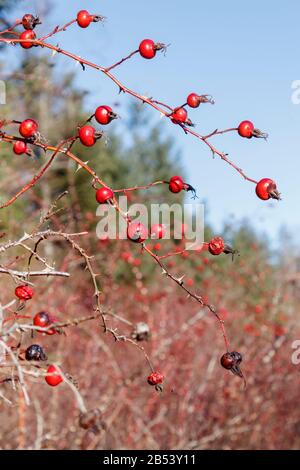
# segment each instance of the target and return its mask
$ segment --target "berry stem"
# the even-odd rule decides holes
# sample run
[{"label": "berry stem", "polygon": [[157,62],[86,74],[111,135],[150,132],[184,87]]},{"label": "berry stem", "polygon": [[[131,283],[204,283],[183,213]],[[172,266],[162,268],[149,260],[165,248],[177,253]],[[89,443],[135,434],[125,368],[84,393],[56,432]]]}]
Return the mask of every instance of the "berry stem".
[{"label": "berry stem", "polygon": [[67,23],[63,26],[62,27],[56,26],[50,33],[45,36],[38,38],[39,41],[44,41],[47,39],[60,32],[62,32],[66,31],[67,28],[73,24],[76,23],[76,19],[73,20]]},{"label": "berry stem", "polygon": [[144,244],[143,243],[143,248],[155,261],[159,265],[162,270],[162,273],[174,282],[188,294],[192,298],[196,300],[202,307],[206,307],[210,312],[214,314],[218,321],[220,325],[225,344],[227,351],[229,348],[229,341],[227,336],[225,327],[224,322],[220,317],[214,306],[205,301],[203,297],[193,292],[184,285],[183,278],[178,278],[171,274],[166,267],[161,261],[160,257],[153,253],[151,249]]},{"label": "berry stem", "polygon": [[154,186],[156,186],[162,184],[168,184],[168,182],[160,180],[147,184],[148,185],[129,187],[130,188],[117,189],[113,189],[114,193],[118,193],[123,192],[121,193],[126,193],[130,191],[140,190],[144,189],[148,189]]},{"label": "berry stem", "polygon": [[124,62],[128,60],[133,56],[139,52],[138,48],[137,50],[134,51],[114,64],[105,69],[104,72],[108,72],[114,68],[120,65]]}]

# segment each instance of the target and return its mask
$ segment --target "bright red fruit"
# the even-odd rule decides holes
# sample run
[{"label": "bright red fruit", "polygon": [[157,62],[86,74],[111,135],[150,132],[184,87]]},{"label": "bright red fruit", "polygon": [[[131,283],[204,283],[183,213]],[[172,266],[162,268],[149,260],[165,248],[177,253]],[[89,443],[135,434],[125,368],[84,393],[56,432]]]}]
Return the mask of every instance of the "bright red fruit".
[{"label": "bright red fruit", "polygon": [[104,105],[102,105],[97,108],[95,112],[95,117],[98,123],[104,125],[105,125],[109,124],[112,120],[117,118],[117,115],[113,112],[111,107]]},{"label": "bright red fruit", "polygon": [[20,155],[26,153],[28,150],[28,148],[25,142],[23,141],[15,141],[15,142],[13,146],[13,151],[16,155]]},{"label": "bright red fruit", "polygon": [[21,300],[25,301],[29,300],[33,297],[34,293],[34,291],[30,286],[26,285],[21,285],[16,287],[15,292],[16,297],[17,297]]},{"label": "bright red fruit", "polygon": [[47,384],[54,387],[55,386],[59,385],[63,380],[62,376],[60,375],[58,370],[56,366],[54,365],[50,365],[47,370],[47,373],[52,374],[57,373],[57,375],[47,375],[45,376],[45,380]]},{"label": "bright red fruit", "polygon": [[27,119],[23,121],[22,121],[19,127],[19,132],[25,139],[33,137],[36,133],[38,129],[38,125],[37,122],[31,119]]},{"label": "bright red fruit", "polygon": [[240,123],[238,127],[238,132],[241,137],[247,138],[249,139],[253,137],[253,134],[255,129],[253,123],[250,121],[245,120]]},{"label": "bright red fruit", "polygon": [[[41,328],[45,328],[48,326],[52,325],[52,323],[56,323],[57,322],[57,318],[53,317],[55,316],[50,315],[46,312],[38,312],[33,318],[33,322],[34,326],[40,326]],[[57,332],[55,328],[50,328],[50,329],[46,331],[42,331],[36,330],[40,333],[45,333],[50,336],[55,334]]]},{"label": "bright red fruit", "polygon": [[159,372],[153,372],[148,376],[147,380],[149,384],[150,385],[154,386],[162,383],[164,378],[164,376]]},{"label": "bright red fruit", "polygon": [[171,115],[171,118],[172,122],[176,124],[181,123],[185,124],[188,120],[188,114],[185,108],[181,107],[176,109],[175,109]]},{"label": "bright red fruit", "polygon": [[83,145],[88,147],[92,146],[96,143],[96,139],[95,132],[96,134],[95,128],[89,125],[85,125],[79,129],[79,138],[80,140]]},{"label": "bright red fruit", "polygon": [[172,176],[169,182],[169,190],[173,193],[177,193],[181,192],[184,188],[184,182],[181,176]]},{"label": "bright red fruit", "polygon": [[109,188],[105,187],[101,187],[103,188],[98,189],[96,193],[96,199],[99,204],[103,204],[107,202],[108,200],[112,199],[114,195],[113,191]]},{"label": "bright red fruit", "polygon": [[128,225],[127,230],[127,238],[136,243],[141,243],[145,241],[148,237],[148,231],[146,227],[146,226],[139,222],[133,222]]},{"label": "bright red fruit", "polygon": [[43,311],[39,312],[34,316],[33,321],[34,326],[47,327],[50,323],[50,318],[47,312]]},{"label": "bright red fruit", "polygon": [[77,17],[77,24],[82,28],[87,28],[93,20],[93,17],[89,13],[87,10],[82,10],[78,12]]},{"label": "bright red fruit", "polygon": [[[40,311],[42,312],[39,312],[34,316],[33,321],[34,326],[38,326],[44,328],[45,328],[56,322],[57,320],[54,316],[50,315],[46,312],[44,311]],[[58,332],[53,328],[48,329],[50,330],[44,331],[46,332],[42,331],[37,330],[37,331],[46,333],[48,335],[52,335]]]},{"label": "bright red fruit", "polygon": [[[36,35],[33,30],[26,30],[21,33],[19,38],[22,40],[27,40],[31,39],[32,40],[36,39]],[[22,48],[27,49],[33,47],[33,43],[29,42],[25,42],[21,41],[20,44]]]},{"label": "bright red fruit", "polygon": [[155,57],[157,49],[155,44],[153,40],[149,39],[145,39],[140,43],[139,47],[139,51],[142,57],[143,57],[146,59],[151,59]]},{"label": "bright red fruit", "polygon": [[267,200],[271,198],[276,199],[280,199],[280,195],[277,189],[276,183],[272,180],[268,178],[264,178],[258,182],[256,186],[256,193],[259,198],[263,200]]},{"label": "bright red fruit", "polygon": [[187,104],[192,108],[196,108],[200,105],[201,101],[201,96],[200,96],[195,93],[192,93],[188,95],[187,100]]},{"label": "bright red fruit", "polygon": [[221,254],[224,250],[225,246],[224,240],[220,237],[214,237],[210,242],[208,247],[209,251],[212,255],[217,255]]},{"label": "bright red fruit", "polygon": [[30,30],[34,29],[37,24],[40,24],[39,18],[37,17],[35,17],[31,14],[25,14],[22,19],[22,24],[25,30]]},{"label": "bright red fruit", "polygon": [[160,239],[164,237],[166,233],[166,229],[165,229],[164,225],[160,224],[155,224],[151,226],[151,237],[156,239]]}]

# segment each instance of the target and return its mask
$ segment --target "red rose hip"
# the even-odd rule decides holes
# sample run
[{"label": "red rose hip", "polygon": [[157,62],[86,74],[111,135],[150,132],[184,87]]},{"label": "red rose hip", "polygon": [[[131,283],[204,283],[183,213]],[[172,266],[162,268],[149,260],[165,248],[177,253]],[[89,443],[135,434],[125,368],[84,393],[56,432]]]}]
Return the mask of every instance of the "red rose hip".
[{"label": "red rose hip", "polygon": [[183,180],[181,176],[177,176],[178,175],[171,177],[171,178],[169,182],[169,190],[173,193],[177,193],[181,192],[184,188],[185,185]]},{"label": "red rose hip", "polygon": [[19,127],[19,132],[22,136],[23,137],[27,139],[32,137],[35,136],[36,133],[38,129],[38,125],[37,122],[32,119],[27,119],[23,121],[22,121]]},{"label": "red rose hip", "polygon": [[47,312],[43,311],[39,312],[34,316],[33,321],[34,326],[47,327],[50,323],[50,318]]},{"label": "red rose hip", "polygon": [[102,105],[97,108],[95,112],[95,118],[99,124],[105,125],[109,124],[112,120],[117,118],[117,115],[113,112],[111,107],[104,105]]},{"label": "red rose hip", "polygon": [[36,25],[40,24],[39,18],[37,17],[35,17],[31,14],[25,14],[22,19],[22,26],[23,26],[25,30],[30,30],[34,29]]},{"label": "red rose hip", "polygon": [[82,28],[87,28],[93,20],[93,17],[92,17],[87,10],[82,10],[77,13],[77,24]]},{"label": "red rose hip", "polygon": [[181,123],[187,123],[188,119],[188,114],[185,108],[181,107],[176,109],[175,109],[171,115],[171,118],[172,122],[176,124]]},{"label": "red rose hip", "polygon": [[[56,322],[57,320],[54,316],[50,315],[46,312],[45,311],[41,311],[36,314],[33,319],[33,324],[34,326],[38,326],[42,328],[45,328]],[[52,335],[58,332],[54,328],[50,328],[48,331],[36,330],[41,333],[45,333],[48,335]]]},{"label": "red rose hip", "polygon": [[128,225],[127,230],[127,238],[136,243],[143,243],[148,237],[148,231],[145,225],[139,222],[133,222]]},{"label": "red rose hip", "polygon": [[32,40],[36,39],[36,35],[33,30],[26,30],[21,33],[19,38],[22,40],[20,43],[21,47],[25,49],[29,49],[29,48],[33,47],[34,44],[31,42],[23,41],[25,40]]},{"label": "red rose hip", "polygon": [[238,127],[238,132],[241,137],[250,139],[251,137],[252,139],[253,135],[255,128],[252,122],[247,120],[245,120],[240,123]]},{"label": "red rose hip", "polygon": [[96,142],[96,133],[95,128],[89,125],[85,125],[79,129],[79,134],[78,132],[79,138],[80,140],[83,145],[89,147],[93,146]]},{"label": "red rose hip", "polygon": [[209,243],[208,247],[209,251],[212,255],[219,255],[224,251],[225,245],[224,240],[220,237],[214,237]]},{"label": "red rose hip", "polygon": [[280,198],[280,193],[278,192],[276,184],[272,179],[268,178],[264,178],[258,182],[256,186],[256,193],[259,198],[263,200],[268,200],[271,198],[279,200]]},{"label": "red rose hip", "polygon": [[109,188],[105,187],[101,187],[103,188],[98,189],[96,193],[96,199],[99,204],[103,204],[107,203],[110,199],[112,199],[114,195],[113,191]]},{"label": "red rose hip", "polygon": [[15,294],[20,300],[25,301],[32,299],[33,295],[34,295],[34,291],[30,286],[26,285],[19,285],[21,286],[17,286],[15,290]]},{"label": "red rose hip", "polygon": [[139,51],[141,56],[146,59],[151,59],[155,57],[157,49],[156,50],[156,46],[153,40],[149,39],[145,39],[140,43],[139,47]]},{"label": "red rose hip", "polygon": [[187,103],[191,108],[195,108],[199,107],[199,106],[201,102],[201,96],[200,96],[195,93],[190,93],[187,98]]},{"label": "red rose hip", "polygon": [[150,374],[147,379],[149,385],[154,386],[161,384],[163,382],[164,376],[159,372],[155,371]]},{"label": "red rose hip", "polygon": [[[53,374],[53,375],[46,375],[45,378],[46,383],[50,386],[54,386],[52,387],[59,385],[63,380],[62,376],[60,375],[58,370],[56,366],[54,365],[50,365],[47,370],[47,373],[49,374]],[[55,373],[58,375],[54,375]]]},{"label": "red rose hip", "polygon": [[28,148],[25,142],[23,141],[15,141],[15,142],[13,146],[13,151],[16,155],[20,155],[26,153],[28,150]]},{"label": "red rose hip", "polygon": [[220,362],[223,368],[230,370],[233,366],[235,362],[234,358],[230,352],[226,353],[221,357]]}]

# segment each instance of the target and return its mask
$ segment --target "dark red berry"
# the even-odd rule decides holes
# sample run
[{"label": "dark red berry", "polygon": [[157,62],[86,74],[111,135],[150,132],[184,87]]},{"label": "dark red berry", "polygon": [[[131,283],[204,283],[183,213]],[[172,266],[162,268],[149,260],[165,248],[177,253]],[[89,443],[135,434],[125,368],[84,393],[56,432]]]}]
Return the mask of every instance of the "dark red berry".
[{"label": "dark red berry", "polygon": [[[50,365],[47,370],[47,373],[52,374],[54,375],[47,375],[45,376],[45,380],[47,384],[54,387],[55,386],[59,385],[63,380],[62,376],[59,373],[59,372],[58,368],[54,365]],[[53,374],[57,373],[56,374],[56,375]]]},{"label": "dark red berry", "polygon": [[16,155],[20,155],[26,153],[28,150],[28,148],[25,142],[23,141],[15,141],[15,142],[13,146],[13,151]]},{"label": "dark red berry", "polygon": [[103,188],[98,189],[96,193],[96,199],[99,204],[103,204],[106,203],[113,198],[114,194],[112,190],[111,189],[106,187],[101,187]]},{"label": "dark red berry", "polygon": [[162,224],[153,224],[151,227],[151,237],[156,239],[160,239],[164,237],[166,233],[166,230],[164,225]]},{"label": "dark red berry", "polygon": [[35,17],[31,14],[25,14],[22,19],[22,24],[25,30],[30,30],[34,29],[36,25],[41,24],[38,17]]},{"label": "dark red berry", "polygon": [[244,382],[246,386],[246,382],[242,372],[240,368],[240,365],[242,361],[242,355],[238,352],[234,351],[232,352],[228,352],[223,355],[220,360],[222,367],[226,369],[231,371],[234,374],[244,379]]},{"label": "dark red berry", "polygon": [[182,191],[184,189],[185,185],[185,184],[181,176],[172,176],[169,182],[169,190],[173,193],[178,193]]},{"label": "dark red berry", "polygon": [[172,122],[176,124],[180,123],[184,124],[188,122],[188,114],[185,108],[181,107],[176,109],[175,109],[171,115],[171,118]]},{"label": "dark red berry", "polygon": [[79,137],[82,144],[88,147],[93,146],[96,142],[96,133],[95,128],[89,125],[85,125],[79,129]]},{"label": "dark red berry", "polygon": [[19,132],[24,138],[28,139],[34,136],[35,136],[36,133],[38,129],[38,125],[37,122],[32,119],[27,119],[23,121],[22,121],[19,127]]},{"label": "dark red berry", "polygon": [[267,178],[264,178],[258,182],[256,186],[256,193],[259,198],[263,200],[267,200],[271,198],[279,200],[280,198],[280,194],[277,189],[276,183],[271,179]]},{"label": "dark red berry", "polygon": [[50,324],[50,318],[47,312],[43,311],[41,311],[35,315],[33,319],[33,323],[35,326],[46,327]]},{"label": "dark red berry", "polygon": [[30,286],[26,285],[19,285],[21,286],[17,286],[15,290],[15,294],[20,300],[25,301],[29,300],[33,297],[34,293],[34,291]]},{"label": "dark red berry", "polygon": [[238,132],[241,137],[247,138],[249,139],[253,137],[253,135],[255,128],[252,122],[250,121],[245,120],[240,123],[238,127]]},{"label": "dark red berry", "polygon": [[98,123],[104,125],[105,125],[109,124],[112,120],[117,118],[117,115],[113,112],[111,107],[104,105],[102,105],[97,108],[95,112],[95,117]]},{"label": "dark red berry", "polygon": [[82,10],[78,12],[77,17],[77,24],[82,28],[87,28],[93,20],[93,17],[89,13],[87,10]]},{"label": "dark red berry", "polygon": [[224,252],[225,245],[224,240],[220,237],[214,237],[209,243],[208,247],[209,251],[212,255],[218,255]]},{"label": "dark red berry", "polygon": [[148,237],[148,231],[146,227],[141,223],[139,222],[129,223],[127,230],[127,238],[136,243],[141,243],[145,241]]},{"label": "dark red berry", "polygon": [[230,370],[233,366],[235,362],[234,358],[231,353],[228,352],[223,355],[220,360],[222,367],[228,370]]},{"label": "dark red berry", "polygon": [[43,349],[40,345],[34,344],[27,348],[25,352],[25,356],[26,360],[30,361],[32,360],[39,361],[43,361],[47,360],[47,357]]},{"label": "dark red berry", "polygon": [[[34,326],[38,326],[44,328],[48,327],[49,326],[57,321],[56,318],[44,311],[40,311],[42,312],[39,312],[34,316],[33,321]],[[47,334],[48,335],[52,335],[58,332],[53,328],[51,328],[46,331],[36,330],[39,332],[43,332]]]},{"label": "dark red berry", "polygon": [[147,380],[149,384],[150,385],[155,386],[162,383],[164,378],[164,377],[161,373],[156,371],[157,372],[153,372],[148,376]]},{"label": "dark red berry", "polygon": [[36,35],[33,30],[26,30],[21,33],[19,38],[22,40],[20,43],[21,47],[25,49],[29,49],[29,48],[33,47],[34,44],[31,42],[23,42],[24,39],[25,40],[32,40],[36,39]]}]

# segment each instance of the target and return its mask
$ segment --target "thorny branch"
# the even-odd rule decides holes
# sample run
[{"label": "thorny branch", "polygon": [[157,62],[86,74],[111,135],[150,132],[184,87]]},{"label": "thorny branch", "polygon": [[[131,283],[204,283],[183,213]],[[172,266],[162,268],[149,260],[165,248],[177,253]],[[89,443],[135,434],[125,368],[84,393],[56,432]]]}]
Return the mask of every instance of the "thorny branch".
[{"label": "thorny branch", "polygon": [[[41,368],[30,364],[25,364],[29,369],[19,363],[18,357],[6,343],[6,339],[10,337],[14,338],[15,333],[20,333],[37,330],[46,332],[51,328],[63,329],[70,327],[74,327],[86,322],[101,319],[101,327],[105,333],[110,333],[115,341],[122,341],[131,344],[142,352],[151,370],[154,370],[150,359],[144,348],[131,338],[119,333],[107,325],[107,317],[111,317],[128,325],[133,326],[127,319],[103,307],[100,300],[101,292],[98,280],[99,275],[94,271],[92,259],[74,238],[86,236],[88,232],[70,233],[48,229],[42,230],[42,225],[56,213],[56,201],[41,219],[37,229],[30,234],[26,233],[16,241],[10,241],[0,244],[0,254],[10,249],[20,247],[30,253],[26,270],[21,271],[4,266],[0,266],[0,273],[10,275],[16,283],[25,279],[29,282],[30,277],[50,276],[65,277],[71,276],[68,272],[56,270],[42,257],[36,252],[41,242],[50,239],[63,239],[84,260],[86,268],[89,273],[94,289],[94,296],[96,300],[95,312],[91,315],[54,323],[44,328],[27,323],[20,323],[21,316],[14,312],[11,325],[3,313],[6,309],[10,311],[11,303],[0,309],[0,343],[3,349],[9,356],[16,370],[16,378],[21,388],[26,404],[29,404],[29,397],[23,375],[38,377],[47,375]],[[134,51],[109,67],[103,67],[45,41],[58,33],[63,32],[77,20],[72,20],[61,27],[57,26],[48,34],[37,39],[22,40],[14,29],[19,25],[20,21],[0,33],[0,43],[15,45],[21,42],[27,42],[65,56],[81,64],[83,68],[88,67],[99,71],[115,83],[119,91],[129,95],[156,110],[164,117],[172,121],[172,113],[175,108],[149,97],[140,94],[123,85],[111,71],[137,54],[138,50]],[[36,185],[44,175],[59,154],[63,155],[72,160],[81,168],[85,170],[92,178],[92,186],[98,185],[108,187],[90,166],[71,152],[71,148],[78,138],[77,134],[55,146],[47,144],[44,139],[38,138],[29,142],[30,145],[42,148],[45,152],[52,152],[46,163],[34,177],[16,194],[6,202],[0,205],[0,209],[6,208],[12,204],[21,196]],[[184,251],[158,256],[143,242],[143,251],[149,255],[159,267],[164,275],[184,291],[191,298],[200,304],[201,308],[207,308],[217,319],[221,328],[227,351],[229,351],[229,344],[223,321],[213,305],[204,300],[203,296],[191,291],[184,283],[184,277],[177,277],[168,270],[162,260],[171,256],[184,253]],[[246,180],[256,184],[257,181],[247,176],[242,169],[237,166],[229,159],[227,154],[220,151],[208,140],[215,136],[237,130],[233,128],[222,130],[217,129],[207,135],[202,135],[184,124],[177,123],[184,132],[202,141],[211,151],[213,155],[217,155],[228,164]],[[26,140],[3,131],[3,127],[20,123],[16,120],[0,122],[0,141],[12,144],[16,141]],[[75,395],[80,410],[86,413],[86,407],[80,394],[72,380],[59,369],[60,373]],[[129,188],[115,189],[113,193],[125,193],[131,191],[151,188],[169,182],[159,180],[143,186],[136,186]],[[128,224],[131,220],[129,215],[123,213],[114,195],[111,203]],[[41,270],[31,270],[30,265],[33,258],[44,265],[45,269]],[[35,241],[34,247],[30,248],[26,243]],[[1,362],[0,356],[0,368],[7,366]],[[9,402],[1,393],[0,398]]]}]

